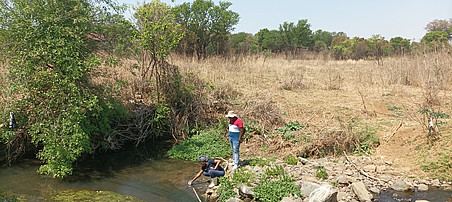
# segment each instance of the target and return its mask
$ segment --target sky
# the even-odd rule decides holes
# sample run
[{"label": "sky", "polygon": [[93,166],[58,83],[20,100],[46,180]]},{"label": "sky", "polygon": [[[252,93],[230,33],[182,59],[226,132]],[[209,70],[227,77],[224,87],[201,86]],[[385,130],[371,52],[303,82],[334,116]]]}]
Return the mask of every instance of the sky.
[{"label": "sky", "polygon": [[[294,22],[295,24],[302,19],[307,19],[311,26],[311,30],[315,31],[319,29],[331,32],[344,32],[350,37],[370,38],[374,35],[379,34],[388,40],[398,36],[415,41],[419,41],[426,33],[425,26],[430,22],[436,19],[448,19],[452,18],[452,0],[315,0],[225,0],[232,3],[230,10],[238,13],[240,17],[240,21],[235,27],[233,33],[244,32],[255,34],[261,29],[265,28],[272,29],[279,29],[279,25],[285,22]],[[172,6],[193,1],[174,0],[160,0]],[[119,2],[131,5],[135,5],[139,2],[143,3],[145,1],[133,0],[116,0]],[[218,0],[213,1],[218,5]],[[128,13],[126,17],[132,16]]]}]

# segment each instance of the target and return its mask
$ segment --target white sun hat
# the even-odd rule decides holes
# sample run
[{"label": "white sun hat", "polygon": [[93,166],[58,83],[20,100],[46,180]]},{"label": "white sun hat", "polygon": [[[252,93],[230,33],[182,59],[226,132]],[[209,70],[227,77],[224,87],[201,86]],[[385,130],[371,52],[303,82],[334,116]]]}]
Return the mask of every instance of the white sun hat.
[{"label": "white sun hat", "polygon": [[225,115],[225,117],[232,118],[232,117],[236,117],[238,115],[233,112],[235,111],[229,111],[227,115]]}]

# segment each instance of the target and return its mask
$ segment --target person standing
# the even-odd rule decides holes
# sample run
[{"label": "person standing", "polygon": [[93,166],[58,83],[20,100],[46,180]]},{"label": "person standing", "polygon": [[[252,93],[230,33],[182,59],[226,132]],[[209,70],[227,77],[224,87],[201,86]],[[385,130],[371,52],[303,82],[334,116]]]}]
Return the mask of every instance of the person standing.
[{"label": "person standing", "polygon": [[225,117],[229,117],[229,134],[227,135],[227,139],[231,146],[231,147],[233,154],[233,163],[228,164],[233,166],[233,170],[234,170],[238,167],[239,161],[239,151],[240,143],[242,143],[243,139],[244,129],[242,120],[237,117],[237,114],[234,113],[234,111],[229,111],[227,115]]}]

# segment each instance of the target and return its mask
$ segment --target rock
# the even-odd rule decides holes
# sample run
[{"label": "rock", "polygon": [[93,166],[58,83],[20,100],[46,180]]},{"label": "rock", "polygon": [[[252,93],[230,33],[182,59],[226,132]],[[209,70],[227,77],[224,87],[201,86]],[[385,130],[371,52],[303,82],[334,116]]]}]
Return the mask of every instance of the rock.
[{"label": "rock", "polygon": [[414,202],[430,202],[427,200],[417,200]]},{"label": "rock", "polygon": [[424,184],[420,184],[418,187],[418,191],[428,191],[428,186]]},{"label": "rock", "polygon": [[382,175],[378,178],[385,182],[388,182],[393,178],[387,175]]},{"label": "rock", "polygon": [[338,190],[334,188],[330,185],[326,184],[327,185],[323,185],[319,188],[313,191],[309,196],[309,201],[318,202],[336,202],[337,200],[337,198]]},{"label": "rock", "polygon": [[319,184],[308,182],[303,182],[302,181],[300,190],[302,195],[304,196],[308,196],[317,189],[321,187]]},{"label": "rock", "polygon": [[239,188],[239,194],[242,195],[247,196],[245,197],[253,198],[254,194],[253,190],[251,188],[244,184],[242,184]]},{"label": "rock", "polygon": [[432,186],[439,187],[441,184],[439,180],[437,179],[436,179],[432,181],[431,184]]},{"label": "rock", "polygon": [[240,202],[240,199],[234,197],[229,199],[225,202]]},{"label": "rock", "polygon": [[344,185],[345,185],[349,184],[350,180],[350,178],[346,176],[339,176],[337,179],[338,183]]},{"label": "rock", "polygon": [[412,190],[413,188],[413,186],[404,181],[399,181],[401,180],[397,181],[392,185],[390,186],[393,190],[398,191],[405,191]]},{"label": "rock", "polygon": [[354,193],[356,194],[360,201],[371,201],[373,197],[371,193],[368,192],[363,182],[353,182],[351,186]]},{"label": "rock", "polygon": [[344,172],[343,170],[343,174],[351,176],[355,173],[354,172],[350,170],[345,170]]},{"label": "rock", "polygon": [[299,161],[300,162],[304,165],[310,161],[306,159],[301,157],[298,157]]},{"label": "rock", "polygon": [[385,161],[386,164],[390,166],[394,163],[391,161]]},{"label": "rock", "polygon": [[376,170],[376,166],[374,165],[367,165],[363,167],[364,171],[369,172],[375,172]]},{"label": "rock", "polygon": [[377,166],[376,169],[377,174],[378,173],[382,173],[386,170],[386,166]]},{"label": "rock", "polygon": [[369,189],[369,191],[375,194],[380,194],[380,190],[378,188],[374,187],[373,187]]},{"label": "rock", "polygon": [[284,197],[280,202],[302,202],[303,200],[299,198],[288,197]]},{"label": "rock", "polygon": [[337,201],[346,201],[347,193],[345,192],[338,192],[337,197]]}]

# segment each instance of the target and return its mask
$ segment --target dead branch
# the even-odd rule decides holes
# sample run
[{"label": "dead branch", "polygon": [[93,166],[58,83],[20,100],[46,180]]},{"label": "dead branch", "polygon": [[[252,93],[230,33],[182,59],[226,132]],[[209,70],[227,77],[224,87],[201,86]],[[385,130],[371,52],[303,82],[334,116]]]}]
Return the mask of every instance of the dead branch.
[{"label": "dead branch", "polygon": [[343,152],[345,156],[347,161],[357,170],[363,175],[364,175],[364,176],[376,181],[380,182],[381,180],[378,178],[371,176],[368,174],[363,170],[357,167],[357,165],[352,162],[349,158],[345,151],[343,151]]}]

